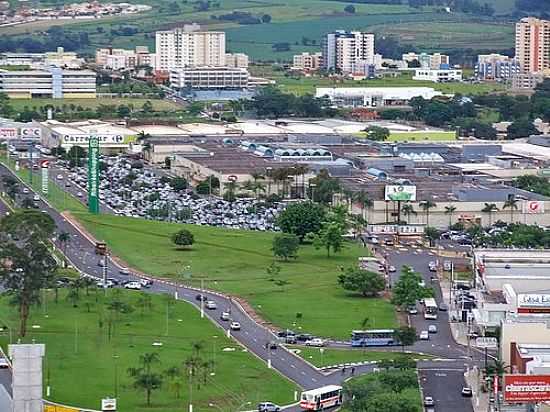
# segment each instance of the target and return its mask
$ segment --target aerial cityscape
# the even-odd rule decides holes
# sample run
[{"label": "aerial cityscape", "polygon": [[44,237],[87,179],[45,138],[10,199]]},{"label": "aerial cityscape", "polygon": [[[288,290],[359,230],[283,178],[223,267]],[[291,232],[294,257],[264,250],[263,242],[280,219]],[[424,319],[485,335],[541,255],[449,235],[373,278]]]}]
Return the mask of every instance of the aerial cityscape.
[{"label": "aerial cityscape", "polygon": [[355,412],[550,412],[550,1],[538,0],[140,0],[136,3],[106,1],[0,0],[0,412],[271,412],[330,411]]}]

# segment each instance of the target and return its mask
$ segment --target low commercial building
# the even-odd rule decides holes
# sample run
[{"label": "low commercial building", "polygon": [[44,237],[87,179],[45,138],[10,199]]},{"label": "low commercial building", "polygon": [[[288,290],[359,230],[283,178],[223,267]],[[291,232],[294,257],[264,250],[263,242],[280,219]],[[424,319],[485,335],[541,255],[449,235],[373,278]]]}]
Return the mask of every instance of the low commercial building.
[{"label": "low commercial building", "polygon": [[413,97],[420,97],[429,100],[437,96],[441,96],[442,93],[432,88],[424,87],[337,87],[333,88],[316,88],[316,98],[327,97],[335,105],[339,107],[375,107],[398,106],[406,106]]},{"label": "low commercial building", "polygon": [[225,57],[225,61],[226,67],[235,68],[248,68],[249,64],[249,56],[243,53],[226,53]]},{"label": "low commercial building", "polygon": [[170,71],[170,83],[171,87],[178,90],[185,89],[243,89],[248,86],[249,74],[247,70],[243,68],[211,67],[200,67],[198,68],[176,69]]},{"label": "low commercial building", "polygon": [[98,120],[92,120],[66,123],[53,120],[49,120],[40,123],[42,134],[42,144],[48,148],[52,148],[60,146],[68,150],[73,146],[88,147],[90,137],[96,137],[99,141],[100,147],[103,152],[112,153],[116,153],[128,150],[131,144],[137,140],[137,132],[131,129]]},{"label": "low commercial building", "polygon": [[306,72],[315,71],[319,70],[322,65],[322,53],[312,53],[304,52],[300,54],[293,56],[293,62],[292,69]]},{"label": "low commercial building", "polygon": [[0,54],[0,66],[28,66],[31,68],[40,68],[54,65],[53,66],[70,69],[79,69],[84,63],[84,59],[78,57],[75,52],[66,52],[63,47],[58,47],[55,52],[35,53],[10,53],[8,52]]},{"label": "low commercial building", "polygon": [[96,73],[90,70],[65,70],[55,67],[51,67],[43,70],[32,70],[16,71],[0,70],[0,92],[6,93],[11,98],[24,98],[28,99],[33,98],[96,98]]},{"label": "low commercial building", "polygon": [[456,69],[416,69],[412,80],[429,81],[440,83],[458,81],[462,81],[462,70]]},{"label": "low commercial building", "polygon": [[505,80],[521,73],[521,67],[517,59],[507,56],[499,54],[490,54],[486,55],[478,55],[478,59],[474,69],[475,76],[483,80],[498,80],[502,79]]},{"label": "low commercial building", "polygon": [[427,69],[431,69],[436,70],[446,66],[448,67],[450,63],[450,60],[448,55],[437,53],[432,54],[424,53],[418,53],[410,52],[402,55],[402,61],[408,64],[416,61],[420,64],[420,68]]},{"label": "low commercial building", "polygon": [[101,48],[96,50],[96,64],[106,69],[115,70],[134,69],[139,66],[148,66],[153,67],[155,60],[155,55],[149,52],[148,47],[144,46],[136,46],[135,50],[117,49],[111,47],[107,48]]}]

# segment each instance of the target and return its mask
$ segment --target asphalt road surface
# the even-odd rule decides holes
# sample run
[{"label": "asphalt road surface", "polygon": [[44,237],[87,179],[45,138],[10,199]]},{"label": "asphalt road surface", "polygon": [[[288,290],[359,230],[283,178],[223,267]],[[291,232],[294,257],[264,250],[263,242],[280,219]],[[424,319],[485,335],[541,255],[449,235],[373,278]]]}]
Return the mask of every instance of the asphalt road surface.
[{"label": "asphalt road surface", "polygon": [[[198,308],[200,304],[196,299],[197,293],[203,293],[217,304],[217,310],[204,310],[205,316],[226,333],[230,333],[234,339],[282,374],[305,389],[317,388],[324,385],[341,383],[350,377],[349,370],[344,374],[339,370],[326,374],[312,367],[302,359],[281,347],[275,350],[265,350],[265,343],[277,339],[270,331],[254,321],[234,302],[224,296],[209,292],[155,281],[148,291],[155,293],[164,293],[177,294],[178,299],[184,300]],[[425,393],[436,398],[436,410],[449,411],[472,411],[471,403],[461,397],[460,392],[463,382],[464,365],[471,364],[472,360],[468,358],[464,348],[453,341],[445,312],[441,313],[437,322],[439,332],[432,336],[430,341],[416,343],[411,350],[432,354],[439,357],[453,359],[451,367],[447,362],[439,361],[422,362],[421,371],[424,377],[421,381]],[[71,241],[67,244],[65,252],[69,261],[83,274],[101,279],[104,275],[120,280],[136,280],[140,278],[134,274],[126,275],[120,274],[120,268],[112,259],[108,258],[106,268],[98,266],[99,256],[95,254],[93,243],[56,211],[41,201],[39,207],[50,215],[57,223],[57,233],[66,232],[71,235]],[[399,248],[388,250],[388,261],[399,269],[392,277],[392,283],[396,280],[401,266],[405,264],[411,265],[424,276],[428,285],[430,276],[427,267],[428,261],[435,259],[429,252],[407,247],[406,251]],[[232,320],[241,323],[241,331],[228,332],[229,322],[220,320],[221,312],[230,309]],[[412,316],[412,324],[419,330],[426,329],[426,323],[421,315]],[[355,375],[370,372],[374,368],[370,365],[355,367]],[[11,172],[0,165],[0,176]],[[287,411],[300,411],[300,407],[291,407]],[[439,287],[435,287],[438,294],[435,298],[440,299]],[[474,353],[473,362],[477,361],[478,354]]]}]

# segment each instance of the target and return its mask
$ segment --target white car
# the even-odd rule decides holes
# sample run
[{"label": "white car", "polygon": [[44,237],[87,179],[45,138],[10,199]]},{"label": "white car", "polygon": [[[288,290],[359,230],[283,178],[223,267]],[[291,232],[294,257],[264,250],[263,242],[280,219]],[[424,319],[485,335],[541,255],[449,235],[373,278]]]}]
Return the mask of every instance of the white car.
[{"label": "white car", "polygon": [[136,281],[132,281],[125,284],[124,283],[124,288],[128,289],[137,290],[141,290],[142,286],[140,282]]},{"label": "white car", "polygon": [[210,310],[214,310],[217,309],[217,305],[216,302],[212,301],[208,301],[205,303],[205,307]]},{"label": "white car", "polygon": [[97,282],[96,285],[99,288],[110,288],[114,287],[114,283],[112,281],[108,280],[106,280],[105,284],[101,280]]},{"label": "white car", "polygon": [[62,174],[58,174],[57,177],[58,180],[62,180],[63,179],[63,175]]},{"label": "white car", "polygon": [[77,196],[80,197],[84,196],[83,195],[83,193],[79,191],[78,193],[77,191]]},{"label": "white car", "polygon": [[119,269],[119,273],[123,275],[129,275],[130,273],[129,269],[124,267],[122,267]]},{"label": "white car", "polygon": [[397,271],[395,266],[389,266],[388,271],[391,273],[393,273]]},{"label": "white car", "polygon": [[232,321],[230,325],[230,329],[234,331],[239,331],[241,328],[241,326],[239,322]]},{"label": "white car", "polygon": [[326,344],[325,343],[322,339],[318,338],[314,338],[305,342],[305,345],[308,346],[322,347]]},{"label": "white car", "polygon": [[26,187],[25,186],[22,190],[22,191],[24,194],[28,194],[30,192],[28,188]]},{"label": "white car", "polygon": [[38,201],[40,201],[40,196],[37,194],[36,193],[33,197],[33,200],[37,202]]},{"label": "white car", "polygon": [[429,340],[429,332],[425,330],[423,331],[421,331],[419,337],[420,340]]},{"label": "white car", "polygon": [[429,324],[428,331],[430,333],[437,333],[437,326],[433,324],[431,324],[430,326]]},{"label": "white car", "polygon": [[221,313],[220,318],[223,321],[228,321],[230,319],[230,315],[229,312],[225,312],[225,311]]},{"label": "white car", "polygon": [[9,367],[9,363],[7,359],[2,357],[0,359],[0,369],[10,368]]}]

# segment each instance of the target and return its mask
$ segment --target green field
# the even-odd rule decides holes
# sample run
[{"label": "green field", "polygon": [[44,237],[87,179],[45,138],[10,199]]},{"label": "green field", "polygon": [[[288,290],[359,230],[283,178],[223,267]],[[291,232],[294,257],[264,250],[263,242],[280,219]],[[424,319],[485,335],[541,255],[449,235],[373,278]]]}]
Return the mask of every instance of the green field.
[{"label": "green field", "polygon": [[39,98],[31,99],[11,99],[10,104],[15,110],[20,111],[25,107],[30,108],[51,105],[61,109],[70,105],[79,106],[85,109],[95,109],[100,105],[132,105],[137,109],[141,108],[145,102],[149,101],[153,106],[153,111],[162,111],[179,110],[182,108],[174,103],[167,100],[159,99],[135,98],[108,98],[86,99],[61,99]]},{"label": "green field", "polygon": [[388,141],[406,141],[410,142],[433,141],[447,141],[456,140],[456,132],[429,132],[407,133],[394,133],[392,132],[389,137]]},{"label": "green field", "polygon": [[[195,410],[202,411],[214,410],[209,404],[222,411],[251,410],[259,401],[270,400],[282,404],[292,402],[296,387],[291,383],[229,339],[207,319],[201,319],[199,312],[188,304],[167,299],[166,295],[152,295],[152,309],[138,305],[140,291],[109,291],[104,298],[102,291],[90,290],[89,296],[82,290],[74,308],[64,291],[60,292],[59,301],[55,304],[53,291],[48,292],[45,304],[32,310],[28,333],[22,342],[46,343],[46,358],[44,370],[45,385],[52,386],[49,400],[82,407],[100,409],[100,399],[118,393],[119,412],[139,412],[152,411],[173,412],[187,410],[189,398],[189,381],[186,373],[179,379],[181,390],[180,399],[176,397],[175,385],[167,381],[160,391],[155,391],[152,397],[153,407],[146,407],[144,392],[134,390],[127,369],[138,366],[139,355],[155,352],[159,355],[161,364],[153,366],[155,371],[162,372],[173,366],[180,367],[193,353],[193,343],[202,342],[198,356],[204,361],[213,363],[196,377],[192,393]],[[0,302],[1,321],[17,331],[18,317],[16,309],[7,305],[7,297],[1,297]],[[119,300],[132,308],[130,313],[112,313],[108,307],[117,292],[121,294]],[[2,332],[0,343],[6,349],[10,333]],[[152,346],[159,341],[163,346]]]},{"label": "green field", "polygon": [[292,347],[297,355],[303,358],[317,367],[323,367],[336,365],[345,363],[366,362],[370,361],[397,360],[402,358],[417,359],[427,359],[431,357],[414,353],[387,352],[364,350],[335,349],[323,348],[301,347]]},{"label": "green field", "polygon": [[[183,225],[107,215],[96,216],[78,212],[76,216],[95,237],[106,241],[114,253],[133,267],[155,276],[175,279],[198,286],[201,278],[205,279],[205,287],[230,293],[246,299],[260,315],[277,325],[326,337],[347,338],[352,330],[358,328],[367,316],[369,328],[389,328],[397,325],[393,306],[385,300],[350,296],[338,286],[336,279],[341,267],[356,265],[358,257],[367,253],[356,244],[348,243],[342,253],[328,259],[324,250],[316,250],[311,245],[301,247],[297,261],[281,262],[280,279],[290,282],[283,287],[276,286],[266,273],[266,269],[273,261],[271,246],[273,233],[233,230],[194,225]],[[194,234],[196,242],[190,250],[177,250],[170,240],[171,234],[185,226]]]}]

